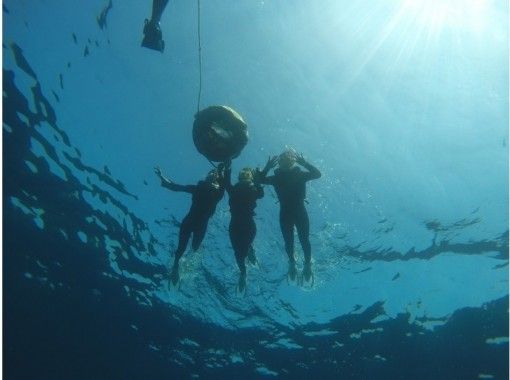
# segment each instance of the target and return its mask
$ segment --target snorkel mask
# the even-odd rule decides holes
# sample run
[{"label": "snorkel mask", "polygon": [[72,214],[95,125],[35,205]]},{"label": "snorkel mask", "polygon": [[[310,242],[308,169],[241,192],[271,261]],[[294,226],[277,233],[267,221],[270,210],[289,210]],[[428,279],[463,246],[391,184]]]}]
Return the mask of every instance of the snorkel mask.
[{"label": "snorkel mask", "polygon": [[287,150],[280,154],[278,161],[280,169],[287,170],[293,167],[296,161],[296,152],[292,149],[287,149]]},{"label": "snorkel mask", "polygon": [[238,178],[239,182],[253,182],[253,173],[251,169],[249,168],[243,168],[239,173]]}]

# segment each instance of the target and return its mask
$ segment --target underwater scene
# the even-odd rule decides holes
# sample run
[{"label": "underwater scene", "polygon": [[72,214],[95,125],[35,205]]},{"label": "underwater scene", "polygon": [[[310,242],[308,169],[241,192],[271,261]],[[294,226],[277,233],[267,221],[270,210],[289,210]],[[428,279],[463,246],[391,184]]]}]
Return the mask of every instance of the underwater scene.
[{"label": "underwater scene", "polygon": [[3,0],[3,376],[10,379],[508,379],[509,337],[509,186],[508,126],[509,122],[509,3],[503,0],[201,0]]}]

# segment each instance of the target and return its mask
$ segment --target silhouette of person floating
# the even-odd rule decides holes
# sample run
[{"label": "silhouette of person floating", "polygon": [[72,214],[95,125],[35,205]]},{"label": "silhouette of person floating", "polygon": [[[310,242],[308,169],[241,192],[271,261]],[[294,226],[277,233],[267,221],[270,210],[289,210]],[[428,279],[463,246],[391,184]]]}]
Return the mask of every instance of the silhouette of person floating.
[{"label": "silhouette of person floating", "polygon": [[[308,282],[312,278],[311,261],[311,246],[309,238],[309,219],[307,211],[305,207],[306,187],[306,182],[312,180],[317,179],[321,177],[321,172],[314,166],[305,160],[302,154],[297,154],[293,149],[288,149],[278,156],[270,157],[264,169],[259,173],[260,177],[259,181],[263,184],[269,184],[273,186],[276,192],[280,205],[280,217],[279,215],[280,226],[285,245],[285,249],[289,259],[289,270],[288,275],[291,280],[295,280],[296,276],[296,262],[294,254],[294,226],[296,227],[298,236],[304,253],[303,279]],[[279,167],[274,170],[274,175],[267,176],[268,172],[278,164]],[[295,165],[296,163],[305,168],[307,170],[303,172],[299,167]]]},{"label": "silhouette of person floating", "polygon": [[214,214],[217,205],[224,195],[225,186],[224,165],[220,164],[217,169],[211,170],[205,179],[200,181],[195,185],[179,185],[168,179],[163,176],[159,167],[155,167],[155,174],[160,178],[162,186],[172,191],[185,192],[192,194],[192,202],[189,211],[182,221],[180,228],[178,246],[175,252],[174,262],[171,272],[171,281],[175,286],[179,280],[179,261],[186,249],[191,235],[193,235],[192,244],[193,251],[198,250],[204,238],[210,217]]},{"label": "silhouette of person floating", "polygon": [[246,287],[246,265],[245,260],[247,256],[252,263],[257,263],[252,245],[256,234],[256,225],[254,219],[257,198],[258,199],[262,198],[264,194],[262,186],[254,180],[253,171],[249,168],[244,168],[239,172],[238,181],[235,185],[231,185],[231,170],[230,163],[226,163],[225,187],[229,195],[229,202],[231,217],[229,228],[229,235],[234,252],[236,261],[240,271],[240,275],[238,285],[239,292],[244,292]]},{"label": "silhouette of person floating", "polygon": [[169,0],[153,0],[151,20],[145,19],[144,23],[143,32],[144,35],[142,41],[141,46],[151,49],[159,51],[163,53],[165,45],[164,41],[162,38],[162,33],[160,25],[160,20],[163,12]]}]

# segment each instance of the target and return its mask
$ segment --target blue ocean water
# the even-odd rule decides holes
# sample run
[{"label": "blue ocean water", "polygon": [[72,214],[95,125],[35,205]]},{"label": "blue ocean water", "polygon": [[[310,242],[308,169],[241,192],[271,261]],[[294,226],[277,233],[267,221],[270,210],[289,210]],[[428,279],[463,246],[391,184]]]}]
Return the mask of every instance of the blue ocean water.
[{"label": "blue ocean water", "polygon": [[[194,147],[191,132],[199,87],[197,1],[170,1],[160,22],[166,45],[164,54],[140,47],[143,20],[151,15],[151,0],[13,1],[3,1],[3,366],[6,379],[186,379],[277,378],[288,379],[508,379],[508,2],[495,0],[281,1],[201,0],[202,92],[200,108],[220,103],[236,109],[247,122],[251,141],[233,163],[234,173],[246,166],[263,166],[268,158],[291,145],[322,171],[322,177],[307,186],[315,283],[300,285],[287,280],[287,263],[279,226],[277,197],[269,186],[256,211],[257,234],[254,245],[260,266],[249,268],[246,295],[236,293],[238,271],[228,237],[229,214],[227,196],[219,204],[200,251],[183,255],[180,288],[169,287],[168,270],[177,241],[179,223],[191,204],[188,195],[164,190],[152,170],[157,165],[177,183],[192,184],[204,177],[211,165]],[[297,244],[298,268],[302,268],[302,252]]]}]

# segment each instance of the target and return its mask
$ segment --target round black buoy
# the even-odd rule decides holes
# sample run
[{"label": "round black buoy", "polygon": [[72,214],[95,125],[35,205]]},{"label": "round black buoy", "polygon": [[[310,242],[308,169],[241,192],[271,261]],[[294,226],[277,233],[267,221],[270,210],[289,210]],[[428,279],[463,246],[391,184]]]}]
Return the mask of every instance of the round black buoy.
[{"label": "round black buoy", "polygon": [[248,142],[248,134],[247,125],[239,114],[231,108],[226,106],[210,106],[198,112],[195,116],[195,120],[193,126],[193,139],[195,146],[199,152],[211,161],[223,162],[237,157]]}]

